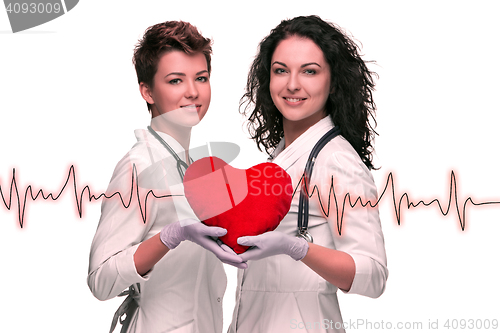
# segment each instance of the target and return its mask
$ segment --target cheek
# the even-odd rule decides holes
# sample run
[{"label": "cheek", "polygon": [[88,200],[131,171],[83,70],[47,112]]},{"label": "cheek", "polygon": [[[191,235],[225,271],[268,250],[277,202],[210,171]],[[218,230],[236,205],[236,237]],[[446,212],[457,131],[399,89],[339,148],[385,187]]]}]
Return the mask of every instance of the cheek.
[{"label": "cheek", "polygon": [[328,98],[330,91],[330,80],[328,79],[323,79],[325,80],[321,80],[321,82],[316,82],[318,83],[313,86],[318,90],[316,90],[316,94],[320,100],[324,101],[326,104],[326,101]]},{"label": "cheek", "polygon": [[270,94],[272,99],[275,104],[279,100],[278,95],[281,89],[280,90],[281,83],[280,85],[280,80],[275,78],[271,77],[270,84]]},{"label": "cheek", "polygon": [[158,88],[156,92],[157,97],[161,97],[164,102],[175,102],[178,98],[179,93],[178,89],[174,86],[168,84],[164,84],[160,86],[160,85],[157,86]]},{"label": "cheek", "polygon": [[201,86],[203,87],[199,90],[202,94],[203,95],[202,98],[206,101],[210,102],[211,98],[211,88],[210,84],[206,84]]}]

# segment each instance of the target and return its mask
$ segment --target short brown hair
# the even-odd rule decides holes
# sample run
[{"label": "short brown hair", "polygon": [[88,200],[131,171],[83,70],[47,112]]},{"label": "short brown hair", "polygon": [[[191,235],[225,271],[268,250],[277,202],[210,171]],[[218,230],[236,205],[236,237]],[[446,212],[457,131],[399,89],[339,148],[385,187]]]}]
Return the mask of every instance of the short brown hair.
[{"label": "short brown hair", "polygon": [[[203,37],[196,27],[187,22],[179,21],[167,21],[149,27],[145,32],[143,37],[134,48],[133,62],[137,75],[138,83],[143,82],[153,89],[154,75],[156,74],[160,57],[166,52],[177,50],[190,54],[200,52],[204,54],[207,62],[207,68],[210,75],[211,69],[211,55],[212,51],[210,39]],[[151,105],[147,102],[148,110],[151,110]]]}]

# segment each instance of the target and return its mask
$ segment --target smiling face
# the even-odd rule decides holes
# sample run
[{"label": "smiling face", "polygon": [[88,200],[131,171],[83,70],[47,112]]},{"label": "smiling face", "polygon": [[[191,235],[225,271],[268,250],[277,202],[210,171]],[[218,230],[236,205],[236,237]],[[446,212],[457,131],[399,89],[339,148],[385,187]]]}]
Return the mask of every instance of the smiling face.
[{"label": "smiling face", "polygon": [[206,57],[201,53],[196,53],[190,55],[178,50],[174,50],[162,55],[158,63],[158,68],[153,80],[153,87],[150,87],[144,83],[139,84],[142,96],[148,103],[152,105],[151,112],[153,118],[160,116],[165,120],[184,127],[191,127],[199,123],[206,113],[210,104],[211,96],[211,90]]},{"label": "smiling face", "polygon": [[292,36],[279,43],[273,54],[271,62],[270,87],[270,94],[275,105],[283,117],[283,125],[286,137],[288,127],[300,128],[302,132],[326,116],[325,106],[330,92],[330,69],[322,51],[312,40],[296,36]]}]

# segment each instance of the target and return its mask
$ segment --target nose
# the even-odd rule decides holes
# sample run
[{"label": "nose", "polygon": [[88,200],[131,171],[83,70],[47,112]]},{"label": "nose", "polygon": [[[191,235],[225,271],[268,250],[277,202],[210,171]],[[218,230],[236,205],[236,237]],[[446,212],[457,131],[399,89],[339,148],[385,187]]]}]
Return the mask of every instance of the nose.
[{"label": "nose", "polygon": [[288,78],[287,87],[287,89],[291,92],[295,92],[301,89],[300,81],[299,80],[298,75],[295,73],[291,73]]},{"label": "nose", "polygon": [[191,81],[190,80],[186,88],[185,94],[185,98],[190,99],[196,99],[198,96],[198,90],[195,82]]}]

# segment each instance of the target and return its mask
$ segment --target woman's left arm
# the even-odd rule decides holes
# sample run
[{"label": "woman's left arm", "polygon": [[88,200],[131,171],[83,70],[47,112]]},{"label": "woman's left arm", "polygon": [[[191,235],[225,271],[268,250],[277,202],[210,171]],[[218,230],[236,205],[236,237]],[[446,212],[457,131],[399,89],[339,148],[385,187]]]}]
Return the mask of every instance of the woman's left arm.
[{"label": "woman's left arm", "polygon": [[381,263],[367,255],[356,253],[350,254],[346,252],[325,247],[308,242],[303,238],[293,236],[277,231],[272,231],[256,236],[247,236],[238,238],[238,244],[253,247],[239,255],[244,262],[251,260],[257,260],[276,255],[285,254],[296,260],[300,260],[328,282],[336,286],[345,292],[359,294],[374,298],[378,297],[384,292],[387,275],[387,269],[385,263]]},{"label": "woman's left arm", "polygon": [[356,271],[355,263],[352,257],[347,253],[311,243],[306,255],[301,261],[310,268],[327,281],[344,291],[347,292],[351,287]]},{"label": "woman's left arm", "polygon": [[[329,282],[336,281],[335,285],[345,292],[363,295],[374,298],[378,297],[384,292],[388,273],[384,239],[377,205],[378,195],[372,175],[352,148],[345,140],[333,140],[329,145],[325,146],[325,155],[316,161],[324,168],[317,168],[318,173],[315,178],[319,180],[330,179],[334,187],[334,204],[327,218],[332,234],[335,250],[311,246],[310,251],[302,261],[314,270]],[[322,191],[322,202],[328,202],[329,191]]]},{"label": "woman's left arm", "polygon": [[[318,161],[316,179],[333,179],[336,199],[331,201],[340,204],[336,207],[330,207],[327,219],[332,233],[334,248],[308,243],[305,239],[275,231],[264,233],[263,235],[239,237],[238,244],[253,247],[240,255],[244,261],[261,259],[273,255],[286,254],[296,260],[300,260],[323,278],[345,292],[363,295],[374,298],[379,297],[384,291],[388,274],[384,241],[377,208],[369,205],[363,206],[358,203],[355,207],[351,208],[348,201],[343,206],[343,200],[351,195],[352,203],[359,196],[366,205],[368,199],[374,204],[377,199],[377,191],[370,173],[365,167],[354,151],[338,151],[338,146],[333,149],[328,145],[324,147],[328,160]],[[309,215],[310,219],[319,218],[324,219],[324,216],[315,216]],[[335,150],[335,154],[328,154],[328,148]],[[330,202],[328,198],[323,197],[321,202]],[[326,190],[324,195],[329,195]]]}]

